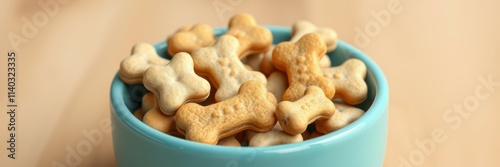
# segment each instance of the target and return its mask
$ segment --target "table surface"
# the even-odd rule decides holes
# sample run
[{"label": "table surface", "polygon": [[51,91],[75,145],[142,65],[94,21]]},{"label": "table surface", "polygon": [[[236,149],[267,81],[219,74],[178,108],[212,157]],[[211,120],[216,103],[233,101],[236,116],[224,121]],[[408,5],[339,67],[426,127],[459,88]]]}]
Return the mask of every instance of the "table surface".
[{"label": "table surface", "polygon": [[[48,166],[67,165],[66,158],[77,148],[90,141],[86,134],[93,133],[102,134],[102,140],[93,141],[87,155],[82,155],[73,162],[78,166],[115,166],[110,135],[101,125],[109,122],[109,89],[112,78],[119,68],[119,62],[130,55],[131,45],[140,42],[156,43],[163,40],[181,26],[202,22],[210,24],[215,27],[226,26],[231,15],[240,12],[247,12],[254,15],[259,24],[287,26],[298,20],[308,20],[320,26],[335,28],[341,39],[356,46],[373,58],[385,72],[390,86],[389,127],[387,152],[384,166],[500,166],[500,134],[499,127],[500,75],[500,46],[499,1],[454,1],[450,0],[434,1],[387,0],[381,1],[358,0],[350,1],[272,1],[224,0],[202,1],[170,1],[156,2],[107,0],[69,1],[51,1],[52,5],[39,5],[36,0],[4,1],[0,8],[1,33],[5,36],[1,41],[0,53],[4,54],[17,48],[17,66],[18,70],[17,99],[18,104],[16,137],[17,147],[15,160],[8,159],[5,151],[0,158],[8,166]],[[2,140],[6,140],[7,128],[1,127],[0,132]],[[7,94],[6,84],[1,84],[1,95]],[[8,118],[1,118],[0,125],[8,125]],[[6,98],[0,98],[2,109],[7,104]],[[7,69],[3,56],[0,70]],[[0,78],[7,78],[7,72],[0,72]],[[18,35],[15,41],[11,41],[14,35]]]}]

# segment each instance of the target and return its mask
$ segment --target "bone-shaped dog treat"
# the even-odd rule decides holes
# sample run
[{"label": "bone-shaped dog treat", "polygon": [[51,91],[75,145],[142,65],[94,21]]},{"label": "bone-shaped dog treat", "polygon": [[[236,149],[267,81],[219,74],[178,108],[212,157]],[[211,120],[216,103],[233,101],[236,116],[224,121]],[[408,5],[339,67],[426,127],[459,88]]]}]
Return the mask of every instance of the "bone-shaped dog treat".
[{"label": "bone-shaped dog treat", "polygon": [[184,27],[180,29],[174,34],[167,39],[168,45],[168,51],[169,55],[173,56],[180,52],[186,52],[190,54],[195,50],[199,48],[211,45],[215,40],[213,30],[211,26],[207,24],[197,24],[193,26]]},{"label": "bone-shaped dog treat", "polygon": [[292,37],[290,40],[291,42],[295,42],[299,40],[300,38],[306,34],[311,33],[318,33],[321,37],[321,38],[325,43],[327,47],[327,52],[330,52],[336,49],[337,45],[337,34],[333,29],[329,28],[317,27],[313,24],[307,21],[299,21],[295,23],[294,23],[292,27]]},{"label": "bone-shaped dog treat", "polygon": [[218,102],[236,95],[240,85],[249,80],[256,80],[264,84],[267,83],[266,77],[261,73],[256,71],[247,70],[238,57],[236,51],[239,45],[237,40],[235,37],[227,35],[223,35],[211,46],[198,49],[192,55],[195,65],[194,67],[197,72],[207,76],[218,89],[215,95],[216,102]]},{"label": "bone-shaped dog treat", "polygon": [[284,93],[288,87],[288,80],[286,74],[280,71],[275,71],[269,75],[267,83],[267,87],[270,92],[273,93],[279,103],[280,102],[282,101],[282,97]]},{"label": "bone-shaped dog treat", "polygon": [[148,111],[146,113],[143,118],[143,122],[153,128],[164,133],[170,134],[176,132],[175,121],[174,116],[168,116],[162,113],[155,99],[155,107],[154,107]]},{"label": "bone-shaped dog treat", "polygon": [[303,133],[306,129],[308,125],[318,119],[322,118],[324,119],[329,118],[333,115],[335,111],[335,107],[332,101],[324,95],[323,91],[319,87],[315,86],[311,86],[306,89],[305,94],[303,97],[294,102],[286,101],[280,102],[276,110],[276,115],[279,122],[284,131],[291,135],[295,135]]},{"label": "bone-shaped dog treat", "polygon": [[142,121],[144,116],[144,115],[141,110],[142,109],[136,109],[133,113],[133,114],[138,120]]},{"label": "bone-shaped dog treat", "polygon": [[309,86],[317,86],[321,88],[329,99],[333,98],[335,93],[335,87],[333,81],[323,75],[319,63],[319,58],[325,54],[325,46],[319,35],[315,33],[305,34],[297,43],[283,42],[277,45],[273,52],[273,62],[276,68],[287,73],[289,83],[289,87],[285,92],[282,99],[288,101],[294,101],[300,98],[303,94],[305,89]]},{"label": "bone-shaped dog treat", "polygon": [[182,51],[174,56],[169,64],[162,66],[154,66],[149,68],[144,75],[144,86],[150,91],[154,93],[159,100],[159,105],[161,110],[164,114],[169,116],[174,115],[176,110],[183,104],[190,101],[197,102],[204,101],[208,97],[210,90],[210,83],[204,79],[195,74],[193,67],[193,61],[190,55]]},{"label": "bone-shaped dog treat", "polygon": [[355,59],[349,59],[339,66],[338,67],[334,67],[322,69],[323,75],[331,79],[334,83],[336,91],[335,97],[341,98],[345,103],[354,105],[362,102],[366,99],[368,90],[367,85],[364,80],[367,70],[365,64],[361,60]]},{"label": "bone-shaped dog treat", "polygon": [[353,122],[363,115],[365,112],[362,110],[355,107],[343,104],[337,103],[335,103],[336,109],[336,111],[334,115],[328,119],[317,120],[315,121],[316,129],[317,131],[325,134],[328,133],[332,132],[344,127]]},{"label": "bone-shaped dog treat", "polygon": [[143,75],[146,70],[150,67],[154,65],[164,65],[169,63],[169,60],[163,58],[158,55],[155,49],[152,45],[145,43],[139,43],[133,46],[133,47],[131,56],[123,60],[120,65],[119,76],[122,81],[128,84],[137,84],[142,83],[143,79]]},{"label": "bone-shaped dog treat", "polygon": [[210,105],[205,107],[194,103],[187,103],[180,107],[175,116],[178,131],[184,134],[188,140],[211,144],[216,144],[219,139],[233,135],[244,130],[250,129],[259,132],[265,132],[271,130],[276,123],[276,118],[274,114],[276,107],[268,99],[268,92],[265,85],[257,81],[252,80],[245,83],[241,86],[237,95],[221,102]]},{"label": "bone-shaped dog treat", "polygon": [[238,47],[237,54],[240,59],[250,54],[255,53],[259,53],[263,52],[271,45],[272,41],[272,35],[269,29],[258,26],[252,15],[246,14],[236,14],[230,19],[228,27],[227,35],[231,35],[237,38],[240,44],[240,47]]}]

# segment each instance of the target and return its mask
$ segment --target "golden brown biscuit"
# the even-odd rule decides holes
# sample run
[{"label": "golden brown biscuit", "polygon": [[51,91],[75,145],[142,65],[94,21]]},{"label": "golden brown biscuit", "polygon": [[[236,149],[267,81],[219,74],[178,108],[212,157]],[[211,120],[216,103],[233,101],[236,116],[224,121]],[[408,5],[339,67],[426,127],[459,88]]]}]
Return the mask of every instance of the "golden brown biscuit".
[{"label": "golden brown biscuit", "polygon": [[207,24],[197,24],[193,26],[187,26],[180,29],[174,34],[167,39],[168,47],[168,52],[170,56],[174,56],[176,54],[180,52],[186,52],[190,54],[195,50],[199,48],[211,45],[215,40],[213,30],[211,26]]},{"label": "golden brown biscuit", "polygon": [[272,72],[276,71],[276,69],[272,61],[273,53],[275,46],[276,45],[271,45],[268,49],[268,50],[263,53],[260,54],[264,56],[263,57],[260,66],[260,70],[267,76],[269,76]]},{"label": "golden brown biscuit", "polygon": [[219,139],[234,135],[239,132],[249,129],[260,132],[265,132],[271,130],[276,123],[276,118],[274,114],[276,107],[268,99],[268,92],[265,85],[257,81],[252,80],[245,83],[241,86],[237,95],[228,99],[205,107],[194,103],[187,103],[180,107],[175,117],[178,131],[184,134],[188,140],[211,144],[216,144]]},{"label": "golden brown biscuit", "polygon": [[253,16],[246,14],[237,14],[232,17],[229,22],[228,28],[227,35],[231,35],[237,38],[240,45],[237,50],[237,54],[240,59],[250,54],[261,53],[265,51],[271,44],[273,39],[272,40],[272,35],[269,29],[259,26],[256,22]]},{"label": "golden brown biscuit", "polygon": [[143,95],[141,108],[141,112],[144,114],[146,113],[154,107],[155,107],[156,99],[156,97],[153,92],[147,92],[147,93]]},{"label": "golden brown biscuit", "polygon": [[273,52],[273,63],[276,68],[287,73],[289,83],[289,87],[285,92],[282,99],[288,101],[294,101],[298,99],[303,95],[306,88],[310,86],[317,86],[321,88],[329,99],[333,98],[335,93],[335,87],[333,81],[323,75],[319,63],[319,58],[325,54],[326,49],[324,44],[319,35],[315,33],[305,34],[297,43],[283,42],[277,45]]}]

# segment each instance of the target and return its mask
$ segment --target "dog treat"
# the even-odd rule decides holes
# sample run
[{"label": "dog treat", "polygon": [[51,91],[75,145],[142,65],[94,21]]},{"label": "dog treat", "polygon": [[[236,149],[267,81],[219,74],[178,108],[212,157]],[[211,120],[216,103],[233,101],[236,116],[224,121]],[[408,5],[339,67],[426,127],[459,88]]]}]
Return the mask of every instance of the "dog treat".
[{"label": "dog treat", "polygon": [[324,56],[326,49],[323,41],[321,40],[319,35],[315,33],[311,33],[303,36],[300,40],[295,43],[289,42],[283,42],[277,45],[273,52],[273,62],[276,68],[287,73],[289,84],[288,88],[281,99],[288,101],[294,101],[300,98],[303,94],[305,89],[310,86],[317,86],[321,88],[325,94],[327,98],[332,99],[335,93],[335,87],[333,81],[323,75],[319,63],[320,56]]},{"label": "dog treat", "polygon": [[217,144],[218,145],[223,146],[227,146],[240,147],[241,145],[239,141],[233,136],[231,136],[229,137],[223,138],[218,141]]},{"label": "dog treat", "polygon": [[335,103],[336,109],[336,111],[334,115],[328,119],[317,120],[315,121],[316,129],[317,131],[322,133],[324,134],[332,132],[337,130],[353,122],[363,115],[365,112],[362,110],[355,107],[343,104],[337,103]]},{"label": "dog treat", "polygon": [[216,144],[219,139],[233,135],[244,130],[250,129],[259,132],[265,132],[271,130],[276,123],[276,118],[274,114],[276,107],[268,99],[268,92],[265,85],[255,80],[251,80],[243,84],[240,88],[237,95],[228,99],[205,107],[194,103],[187,103],[180,107],[175,116],[178,131],[185,135],[188,140],[211,144]]},{"label": "dog treat", "polygon": [[272,131],[261,133],[257,133],[253,135],[249,142],[249,146],[255,146],[259,147],[264,146],[270,146],[275,145],[292,143],[304,141],[301,134],[293,135],[291,135],[283,131],[271,130]]},{"label": "dog treat", "polygon": [[313,131],[310,135],[309,139],[312,139],[323,135],[325,135],[317,131]]},{"label": "dog treat", "polygon": [[174,116],[168,116],[163,113],[160,109],[157,103],[155,101],[155,107],[154,107],[148,111],[146,113],[143,118],[143,122],[153,128],[164,133],[170,134],[168,133],[176,132]]},{"label": "dog treat", "polygon": [[278,102],[281,102],[282,101],[282,97],[285,91],[288,87],[288,80],[286,76],[287,75],[280,71],[276,71],[272,73],[271,73],[268,78],[267,81],[267,87],[270,92],[273,93],[276,98]]},{"label": "dog treat", "polygon": [[169,55],[173,56],[180,52],[186,52],[190,54],[195,50],[199,48],[211,45],[215,40],[213,30],[211,26],[207,24],[197,24],[193,26],[187,26],[180,29],[174,34],[167,39],[168,45],[168,51]]},{"label": "dog treat", "polygon": [[201,48],[195,51],[192,56],[194,61],[194,68],[197,72],[207,76],[218,89],[215,95],[215,100],[218,102],[235,96],[241,84],[250,80],[256,80],[264,84],[267,83],[266,77],[261,73],[256,71],[247,70],[236,54],[236,50],[239,44],[235,37],[227,35],[223,35],[211,46]]},{"label": "dog treat", "polygon": [[311,86],[307,88],[303,97],[294,102],[287,101],[283,101],[279,103],[276,111],[276,116],[281,126],[288,134],[295,135],[303,133],[306,129],[309,124],[320,118],[324,119],[329,118],[334,114],[335,110],[335,106],[331,100],[324,95],[323,91],[319,87],[315,86]]},{"label": "dog treat", "polygon": [[329,28],[319,28],[317,27],[313,24],[307,21],[299,21],[295,23],[294,23],[292,27],[292,37],[290,40],[291,42],[295,42],[299,40],[300,38],[306,34],[311,33],[316,33],[320,35],[322,40],[323,40],[327,48],[327,52],[330,52],[336,49],[337,45],[337,34],[333,29]]},{"label": "dog treat", "polygon": [[135,117],[141,121],[143,120],[144,115],[140,109],[138,109],[134,111],[133,114]]},{"label": "dog treat", "polygon": [[143,95],[142,101],[141,110],[143,114],[147,113],[147,111],[151,110],[154,106],[155,108],[156,97],[153,92],[147,92],[147,93]]},{"label": "dog treat", "polygon": [[144,75],[144,86],[158,97],[160,109],[166,115],[170,116],[174,115],[176,110],[183,104],[187,102],[202,102],[208,98],[210,90],[210,83],[206,80],[195,74],[193,67],[193,61],[190,55],[182,51],[174,56],[169,64],[161,66],[154,66],[149,68]]},{"label": "dog treat", "polygon": [[169,63],[169,60],[163,58],[158,55],[155,49],[152,45],[145,43],[139,43],[134,45],[132,51],[131,56],[123,60],[120,65],[119,76],[122,81],[128,84],[139,84],[143,82],[143,75],[146,70],[150,67],[154,65],[164,65]]},{"label": "dog treat", "polygon": [[240,59],[250,54],[260,53],[265,51],[271,44],[273,39],[272,40],[272,35],[269,29],[258,26],[253,16],[246,14],[236,14],[229,20],[228,30],[226,34],[236,37],[240,45],[239,46],[236,53]]},{"label": "dog treat", "polygon": [[357,59],[349,59],[339,66],[330,68],[322,69],[324,76],[330,78],[334,83],[336,91],[335,97],[341,98],[345,103],[353,105],[358,104],[362,102],[366,99],[368,90],[367,85],[364,80],[367,70],[365,64],[361,60]]},{"label": "dog treat", "polygon": [[349,59],[340,65],[333,68],[328,54],[337,48],[337,34],[333,29],[316,26],[308,21],[296,21],[292,27],[290,40],[274,45],[272,32],[267,28],[258,25],[254,17],[248,14],[243,13],[231,16],[226,33],[217,37],[211,25],[201,23],[182,27],[166,39],[168,53],[172,61],[159,56],[154,46],[146,43],[139,43],[134,46],[130,57],[123,59],[120,65],[119,77],[126,84],[143,84],[149,92],[144,93],[141,106],[132,113],[135,117],[154,129],[179,138],[212,145],[240,147],[245,146],[261,147],[300,142],[333,132],[346,126],[361,117],[366,112],[353,106],[361,103],[367,98],[368,88],[365,79],[367,71],[366,65],[360,59]]}]

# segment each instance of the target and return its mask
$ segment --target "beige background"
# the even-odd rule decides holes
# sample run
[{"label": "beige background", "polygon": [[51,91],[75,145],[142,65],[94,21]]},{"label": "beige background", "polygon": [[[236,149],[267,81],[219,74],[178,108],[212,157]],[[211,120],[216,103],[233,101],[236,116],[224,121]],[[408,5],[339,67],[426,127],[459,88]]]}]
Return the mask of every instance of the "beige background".
[{"label": "beige background", "polygon": [[[98,132],[104,134],[103,141],[91,146],[90,155],[82,156],[78,166],[114,166],[111,137],[99,123],[109,121],[109,89],[111,80],[118,69],[120,61],[128,56],[132,45],[138,42],[156,43],[163,40],[178,27],[204,21],[216,27],[225,26],[230,16],[237,12],[247,12],[253,14],[260,24],[290,26],[295,20],[306,19],[319,25],[335,28],[341,39],[357,46],[373,58],[386,73],[390,86],[389,134],[385,166],[401,166],[405,160],[412,166],[500,166],[500,134],[499,128],[500,74],[500,19],[499,1],[490,0],[470,1],[443,0],[439,1],[423,0],[385,0],[377,1],[361,0],[343,1],[339,0],[327,1],[253,1],[247,0],[167,1],[68,0],[65,4],[58,3],[58,11],[39,27],[37,32],[18,47],[18,83],[17,92],[19,107],[17,118],[17,160],[7,159],[5,149],[7,117],[5,106],[7,102],[5,97],[0,98],[0,154],[1,166],[55,166],[56,162],[66,165],[65,158],[70,150],[89,140],[83,135],[87,132]],[[22,35],[24,17],[31,20],[45,10],[36,3],[43,0],[19,0],[15,1],[2,1],[0,7],[1,36],[0,61],[1,77],[0,96],[6,96],[6,53],[16,47],[8,41],[8,32]],[[481,98],[471,110],[461,114],[452,112],[455,106],[475,103],[463,103],[477,98],[476,89],[490,96]],[[378,22],[371,12],[389,11],[397,2],[401,3],[388,22]],[[377,25],[381,28],[370,31],[369,43],[356,42],[357,28],[364,32],[366,26]],[[430,142],[435,131],[444,133],[438,139],[434,139],[434,148],[426,145],[429,150],[419,148],[418,143]],[[489,78],[498,83],[489,90],[484,88],[480,78]],[[214,2],[227,5],[225,10],[219,10],[213,6]]]}]

